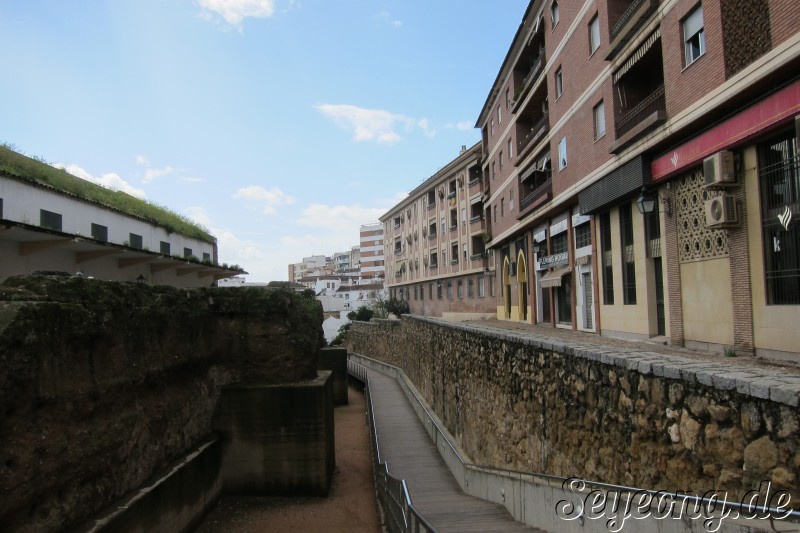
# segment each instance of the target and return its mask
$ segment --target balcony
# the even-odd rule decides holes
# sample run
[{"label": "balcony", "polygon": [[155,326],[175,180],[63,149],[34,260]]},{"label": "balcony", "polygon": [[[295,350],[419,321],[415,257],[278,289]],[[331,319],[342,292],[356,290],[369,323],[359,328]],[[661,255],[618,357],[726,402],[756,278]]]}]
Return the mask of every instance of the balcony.
[{"label": "balcony", "polygon": [[512,112],[516,113],[525,96],[529,90],[535,83],[541,73],[543,73],[545,64],[545,57],[544,50],[541,49],[538,56],[531,64],[530,69],[520,84],[516,87],[512,105]]},{"label": "balcony", "polygon": [[549,131],[549,113],[543,113],[537,122],[525,132],[521,138],[518,135],[517,150],[517,161],[521,161],[526,156],[529,149],[536,145]]},{"label": "balcony", "polygon": [[521,195],[518,218],[519,219],[531,212],[551,199],[552,193],[552,177],[549,171],[537,170],[533,169],[521,175],[518,179],[518,187]]},{"label": "balcony", "polygon": [[614,154],[649,130],[666,120],[666,106],[664,86],[661,85],[630,110],[618,116],[615,121],[616,140],[610,150]]},{"label": "balcony", "polygon": [[611,29],[609,51],[605,59],[608,61],[612,60],[636,34],[639,29],[644,26],[647,21],[656,11],[659,4],[659,0],[633,0],[625,11]]}]

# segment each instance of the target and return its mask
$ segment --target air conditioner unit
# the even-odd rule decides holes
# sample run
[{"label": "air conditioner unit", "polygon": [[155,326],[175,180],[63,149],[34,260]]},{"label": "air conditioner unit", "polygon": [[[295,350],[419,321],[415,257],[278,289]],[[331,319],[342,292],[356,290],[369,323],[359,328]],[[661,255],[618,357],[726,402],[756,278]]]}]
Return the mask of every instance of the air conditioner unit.
[{"label": "air conditioner unit", "polygon": [[726,150],[722,150],[703,160],[703,168],[705,180],[705,186],[710,188],[736,185],[737,181],[735,171],[734,156],[733,152]]},{"label": "air conditioner unit", "polygon": [[729,194],[723,194],[705,201],[706,225],[710,228],[716,228],[733,227],[738,225],[738,216],[735,198]]}]

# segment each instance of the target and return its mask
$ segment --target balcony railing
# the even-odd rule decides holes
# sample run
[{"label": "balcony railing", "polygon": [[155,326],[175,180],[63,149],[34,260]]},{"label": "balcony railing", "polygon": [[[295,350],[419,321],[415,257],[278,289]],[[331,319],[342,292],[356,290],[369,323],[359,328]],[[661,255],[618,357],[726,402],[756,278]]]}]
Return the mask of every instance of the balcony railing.
[{"label": "balcony railing", "polygon": [[660,0],[633,0],[617,22],[611,29],[609,50],[605,60],[612,60],[635,35],[638,30],[642,27],[656,10]]},{"label": "balcony railing", "polygon": [[[524,214],[526,209],[532,205],[535,201],[544,196],[549,196],[552,188],[552,177],[548,177],[546,181],[525,195],[520,201],[520,217]],[[521,186],[519,190],[524,190]]]},{"label": "balcony railing", "polygon": [[634,0],[629,6],[614,26],[611,31],[611,35],[612,39],[618,35],[618,34],[639,8],[646,0]]},{"label": "balcony railing", "polygon": [[518,139],[517,148],[518,160],[526,148],[531,145],[549,131],[549,113],[544,113],[541,117],[519,141]]},{"label": "balcony railing", "polygon": [[661,85],[652,93],[646,97],[638,104],[629,111],[617,118],[615,127],[616,131],[616,136],[618,139],[631,130],[645,118],[658,111],[665,112],[666,110],[664,85]]},{"label": "balcony railing", "polygon": [[542,49],[531,65],[530,69],[521,83],[517,87],[514,94],[512,108],[516,108],[518,104],[522,101],[527,88],[531,85],[543,68],[545,61],[545,55]]}]

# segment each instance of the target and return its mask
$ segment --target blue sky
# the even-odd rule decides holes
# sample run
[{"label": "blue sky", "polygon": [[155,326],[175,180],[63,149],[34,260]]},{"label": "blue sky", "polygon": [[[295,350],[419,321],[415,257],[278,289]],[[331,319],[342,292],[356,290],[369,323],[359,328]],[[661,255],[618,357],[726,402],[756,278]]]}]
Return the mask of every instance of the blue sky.
[{"label": "blue sky", "polygon": [[204,224],[218,239],[220,261],[239,264],[249,272],[248,281],[286,280],[288,263],[316,253],[332,254],[358,244],[358,225],[371,222],[457,155],[461,146],[477,143],[480,133],[473,127],[526,7],[528,0],[85,0],[7,0],[0,3],[0,140],[91,180],[144,197]]}]

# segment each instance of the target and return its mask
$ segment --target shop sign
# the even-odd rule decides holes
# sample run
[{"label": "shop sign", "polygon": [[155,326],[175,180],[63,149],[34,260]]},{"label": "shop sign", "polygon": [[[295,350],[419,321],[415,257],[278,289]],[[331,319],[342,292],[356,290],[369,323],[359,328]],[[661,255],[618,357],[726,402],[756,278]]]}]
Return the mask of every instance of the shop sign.
[{"label": "shop sign", "polygon": [[540,268],[543,268],[560,264],[564,264],[568,263],[568,253],[566,252],[556,254],[552,255],[543,257],[539,260],[539,264]]}]

